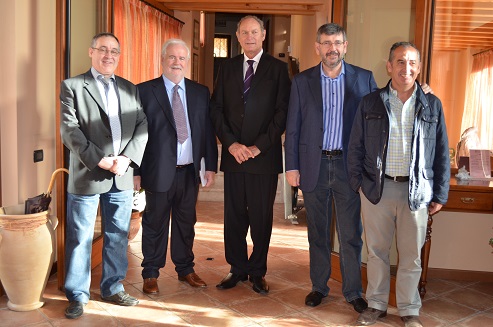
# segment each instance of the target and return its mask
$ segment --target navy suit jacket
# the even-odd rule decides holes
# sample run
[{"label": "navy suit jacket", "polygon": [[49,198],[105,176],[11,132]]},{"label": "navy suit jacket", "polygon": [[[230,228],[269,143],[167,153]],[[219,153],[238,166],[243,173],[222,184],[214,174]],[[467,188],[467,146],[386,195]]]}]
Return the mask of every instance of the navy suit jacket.
[{"label": "navy suit jacket", "polygon": [[[318,180],[323,142],[324,127],[323,122],[323,110],[321,80],[321,64],[308,69],[294,76],[291,89],[287,121],[285,145],[285,170],[300,170],[300,190],[308,192],[313,191]],[[362,97],[378,89],[372,72],[344,62],[345,68],[345,89],[343,109],[343,132],[342,137],[345,168],[349,139],[353,122],[359,103]]]},{"label": "navy suit jacket", "polygon": [[[144,111],[147,117],[149,137],[140,168],[134,173],[141,176],[141,187],[150,192],[167,192],[171,186],[175,176],[177,161],[177,133],[170,100],[168,97],[162,76],[157,78],[137,85],[139,90]],[[193,161],[197,185],[200,180],[199,173],[201,157],[205,157],[206,171],[217,171],[217,144],[210,118],[209,109],[210,92],[207,87],[185,78],[186,100],[188,115],[191,131],[193,154]]]},{"label": "navy suit jacket", "polygon": [[[211,102],[211,115],[217,136],[222,143],[221,170],[227,172],[242,172],[256,174],[277,174],[282,172],[282,148],[281,137],[285,129],[290,87],[287,64],[264,52],[260,59],[252,81],[246,104],[244,104],[243,91],[244,82],[243,69],[244,54],[242,54],[223,62],[219,71]],[[229,153],[228,148],[235,142],[248,146],[255,145],[261,151],[260,155],[241,164],[237,163],[234,157]]]}]

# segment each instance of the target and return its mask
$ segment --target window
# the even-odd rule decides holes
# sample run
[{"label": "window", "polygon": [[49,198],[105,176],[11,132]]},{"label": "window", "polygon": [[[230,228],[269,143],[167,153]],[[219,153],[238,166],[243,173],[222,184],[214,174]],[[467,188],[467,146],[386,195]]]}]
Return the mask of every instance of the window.
[{"label": "window", "polygon": [[229,58],[230,56],[230,50],[229,52],[231,37],[228,35],[215,35],[214,40],[214,57],[219,58]]}]

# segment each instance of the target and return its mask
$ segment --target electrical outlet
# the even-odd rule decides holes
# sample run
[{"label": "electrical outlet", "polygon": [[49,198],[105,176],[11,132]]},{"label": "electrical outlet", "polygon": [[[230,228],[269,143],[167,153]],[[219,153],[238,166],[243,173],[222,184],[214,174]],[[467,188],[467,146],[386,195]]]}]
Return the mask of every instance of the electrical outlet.
[{"label": "electrical outlet", "polygon": [[38,162],[43,161],[43,150],[41,149],[39,150],[34,150],[34,153],[33,158],[35,163]]}]

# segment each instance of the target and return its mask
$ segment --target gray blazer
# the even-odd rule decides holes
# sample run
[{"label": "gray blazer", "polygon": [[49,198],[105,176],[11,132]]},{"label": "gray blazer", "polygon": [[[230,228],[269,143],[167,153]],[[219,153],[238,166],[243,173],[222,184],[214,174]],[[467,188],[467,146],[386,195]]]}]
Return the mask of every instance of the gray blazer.
[{"label": "gray blazer", "polygon": [[[141,103],[137,87],[129,81],[116,76],[119,97],[122,140],[119,154],[113,154],[112,139],[110,125],[96,81],[90,71],[63,81],[60,89],[61,111],[60,131],[63,144],[70,150],[70,157],[68,187],[68,192],[76,194],[98,194],[108,192],[111,188],[115,177],[116,187],[121,190],[133,189],[133,168],[140,166],[148,136],[147,131],[147,121]],[[109,171],[99,168],[98,164],[103,157],[112,155],[125,155],[131,160],[131,164],[127,172],[122,176],[116,176]]]}]

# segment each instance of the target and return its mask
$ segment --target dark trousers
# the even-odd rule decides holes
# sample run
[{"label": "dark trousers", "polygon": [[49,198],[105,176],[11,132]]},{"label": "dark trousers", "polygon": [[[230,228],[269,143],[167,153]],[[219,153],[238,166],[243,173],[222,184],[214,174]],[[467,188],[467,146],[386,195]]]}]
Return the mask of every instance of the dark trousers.
[{"label": "dark trousers", "polygon": [[[226,260],[231,266],[231,273],[254,276],[264,276],[267,270],[267,255],[272,231],[273,215],[273,206],[277,188],[278,174],[256,174],[224,172],[224,231],[225,253]],[[253,244],[253,250],[249,258],[246,238],[249,228]]]},{"label": "dark trousers", "polygon": [[142,250],[144,258],[142,264],[143,269],[142,274],[143,278],[157,278],[159,274],[159,269],[165,266],[167,252],[170,221],[170,214],[172,215],[171,230],[171,259],[175,265],[175,269],[179,276],[184,276],[193,272],[194,262],[193,245],[195,233],[194,226],[196,222],[196,204],[198,193],[198,185],[195,180],[194,166],[190,165],[183,168],[177,168],[173,183],[168,192],[151,192],[146,189],[146,206],[142,222]]}]

